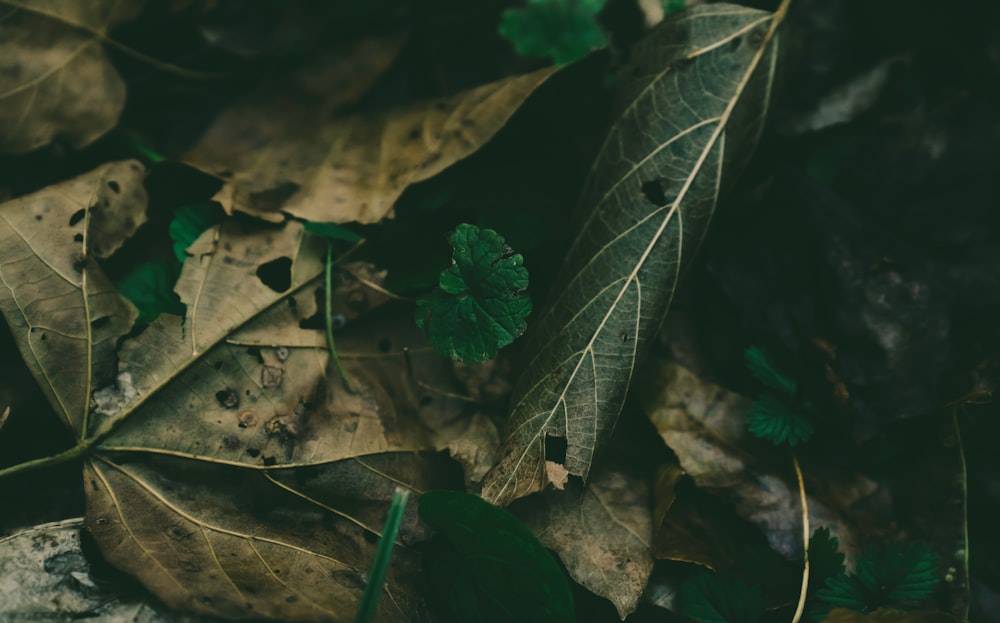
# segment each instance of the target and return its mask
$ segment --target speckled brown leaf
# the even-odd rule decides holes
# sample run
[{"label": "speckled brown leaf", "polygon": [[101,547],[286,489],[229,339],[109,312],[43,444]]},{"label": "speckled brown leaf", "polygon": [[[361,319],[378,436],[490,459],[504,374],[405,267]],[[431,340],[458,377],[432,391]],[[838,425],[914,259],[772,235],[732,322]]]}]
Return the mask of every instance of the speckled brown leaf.
[{"label": "speckled brown leaf", "polygon": [[580,201],[587,215],[565,260],[558,288],[548,306],[529,328],[527,362],[515,388],[504,445],[498,461],[484,482],[483,497],[501,505],[547,487],[546,437],[565,439],[565,470],[586,479],[595,456],[612,432],[638,360],[662,323],[680,279],[707,231],[721,192],[753,152],[767,113],[777,64],[780,16],[734,5],[709,4],[670,15],[632,50],[633,62],[619,74],[615,120],[595,160]]},{"label": "speckled brown leaf", "polygon": [[311,221],[375,223],[391,215],[394,203],[408,186],[438,174],[456,162],[473,154],[498,132],[528,97],[554,73],[552,68],[491,83],[444,99],[418,103],[405,108],[361,116],[327,119],[314,109],[301,109],[287,102],[271,112],[266,106],[238,108],[223,114],[185,158],[189,164],[227,180],[217,198],[228,212],[241,211],[278,223],[288,214]]},{"label": "speckled brown leaf", "polygon": [[[298,221],[276,227],[247,220],[227,220],[203,233],[191,246],[175,290],[186,305],[185,318],[164,314],[145,329],[131,332],[136,310],[111,287],[97,259],[84,253],[92,238],[83,228],[94,221],[94,198],[105,192],[137,198],[141,175],[111,175],[127,163],[97,170],[65,184],[0,205],[0,305],[24,359],[86,453],[87,524],[107,560],[128,571],[172,607],[228,617],[312,621],[352,621],[374,551],[371,535],[380,529],[394,488],[401,484],[417,490],[445,486],[439,455],[418,452],[438,447],[437,430],[460,415],[461,405],[437,395],[429,399],[424,386],[442,385],[434,375],[444,374],[454,382],[450,361],[440,358],[425,344],[406,309],[352,309],[356,313],[337,336],[355,393],[347,393],[330,371],[321,326],[302,328],[299,315],[287,312],[299,300],[315,300],[322,281],[325,242],[307,235]],[[411,581],[412,554],[399,552],[376,621],[422,620],[426,617]],[[375,282],[354,277],[340,290],[357,293],[362,280],[376,286],[373,308],[381,301]],[[405,543],[418,536],[412,509],[400,540]],[[127,230],[108,226],[108,245]],[[268,345],[252,341],[270,333],[276,340]]]},{"label": "speckled brown leaf", "polygon": [[100,137],[116,125],[125,102],[126,90],[124,82],[110,62],[102,47],[109,27],[135,16],[142,4],[136,0],[99,0],[77,1],[55,0],[3,0],[0,4],[0,153],[21,153],[42,147],[55,140],[64,141],[76,148],[84,147]]},{"label": "speckled brown leaf", "polygon": [[[125,230],[114,226],[114,215],[126,213],[107,209],[112,198],[128,197],[144,212],[146,206],[140,166],[135,162],[108,165],[77,178],[0,205],[0,307],[27,364],[59,416],[82,438],[87,437],[90,393],[115,379],[115,343],[130,329],[137,315],[133,306],[120,296],[100,270],[86,270],[84,243],[90,232],[86,230],[90,214],[101,212],[100,220],[108,225],[96,238],[109,248],[122,243],[109,232]],[[107,186],[113,182],[119,187],[116,194]],[[111,175],[112,170],[124,173],[120,178]]]},{"label": "speckled brown leaf", "polygon": [[557,553],[573,579],[594,593],[611,600],[623,620],[636,609],[653,568],[651,503],[647,484],[641,479],[622,471],[602,469],[595,472],[590,482],[583,489],[576,483],[569,484],[563,491],[548,491],[520,502],[511,508],[536,534],[545,545]]}]

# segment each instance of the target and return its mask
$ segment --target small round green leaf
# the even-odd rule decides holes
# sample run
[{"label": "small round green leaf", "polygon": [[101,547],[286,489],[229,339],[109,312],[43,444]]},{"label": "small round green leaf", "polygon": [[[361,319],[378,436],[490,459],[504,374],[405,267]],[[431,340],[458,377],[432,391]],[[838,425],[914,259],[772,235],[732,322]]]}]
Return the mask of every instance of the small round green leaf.
[{"label": "small round green leaf", "polygon": [[531,302],[524,291],[528,284],[528,271],[523,265],[523,256],[513,253],[498,232],[461,223],[449,239],[453,249],[452,267],[440,273],[437,290],[417,301],[416,322],[430,342],[438,351],[456,360],[469,361],[483,361],[494,358],[500,349],[508,345],[525,331],[527,318],[531,311]]}]

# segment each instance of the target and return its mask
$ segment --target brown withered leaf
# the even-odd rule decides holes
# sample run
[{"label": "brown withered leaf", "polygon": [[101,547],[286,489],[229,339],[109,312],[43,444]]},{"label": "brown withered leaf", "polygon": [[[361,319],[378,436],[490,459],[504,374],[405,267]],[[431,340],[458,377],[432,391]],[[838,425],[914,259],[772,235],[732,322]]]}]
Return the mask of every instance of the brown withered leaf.
[{"label": "brown withered leaf", "polygon": [[[295,220],[278,227],[236,219],[212,227],[192,244],[175,290],[186,306],[185,318],[164,314],[145,329],[131,333],[136,310],[110,286],[98,261],[85,251],[84,224],[92,222],[94,188],[107,188],[112,166],[0,206],[0,306],[23,357],[52,404],[77,437],[85,459],[86,523],[108,561],[130,572],[171,607],[228,617],[312,621],[352,620],[374,552],[371,535],[378,533],[396,485],[419,490],[452,485],[434,450],[437,442],[434,427],[459,416],[446,399],[424,400],[433,374],[452,375],[451,365],[427,347],[405,309],[376,310],[346,325],[338,340],[345,350],[344,364],[356,393],[346,393],[329,369],[325,342],[321,345],[288,309],[297,298],[316,297],[322,282],[325,241],[310,237]],[[414,552],[398,550],[376,621],[426,620],[413,578],[418,569]],[[120,196],[141,199],[141,175],[114,176]],[[239,332],[243,326],[287,340],[259,347],[245,344]],[[412,509],[399,541],[406,544],[418,535]],[[125,210],[107,213],[108,221],[130,218]],[[393,338],[386,349],[386,326]]]},{"label": "brown withered leaf", "polygon": [[636,609],[653,569],[652,541],[653,533],[649,489],[642,479],[623,471],[603,468],[595,471],[591,480],[583,487],[573,481],[562,491],[547,491],[519,502],[511,508],[533,531],[544,544],[557,553],[573,579],[594,593],[611,600],[623,620]]},{"label": "brown withered leaf", "polygon": [[525,75],[512,77],[443,99],[418,103],[404,108],[361,116],[327,119],[317,110],[284,100],[237,108],[223,114],[184,158],[189,164],[228,180],[216,197],[229,213],[240,211],[277,223],[292,215],[309,221],[375,223],[392,215],[392,206],[407,186],[432,177],[481,148],[501,128],[535,90],[554,73],[550,68]]},{"label": "brown withered leaf", "polygon": [[4,1],[0,5],[0,147],[0,153],[22,153],[45,146],[54,140],[66,141],[75,148],[83,147],[102,136],[116,124],[125,103],[126,89],[124,82],[110,62],[103,48],[104,39],[110,27],[133,17],[143,4],[135,0],[94,0],[86,2],[66,2],[58,0]]},{"label": "brown withered leaf", "polygon": [[[717,385],[703,381],[686,368],[672,361],[655,361],[649,366],[640,393],[643,408],[665,442],[678,456],[680,466],[697,484],[732,504],[740,515],[763,529],[772,548],[788,558],[801,554],[801,514],[797,485],[791,470],[775,470],[759,461],[750,446],[757,442],[747,430],[745,420],[750,401]],[[851,506],[875,490],[875,483],[859,475],[843,474],[835,478],[836,482],[820,486],[806,471],[810,518],[813,526],[826,526],[840,539],[841,549],[850,559],[857,552],[856,531],[848,519]]]}]

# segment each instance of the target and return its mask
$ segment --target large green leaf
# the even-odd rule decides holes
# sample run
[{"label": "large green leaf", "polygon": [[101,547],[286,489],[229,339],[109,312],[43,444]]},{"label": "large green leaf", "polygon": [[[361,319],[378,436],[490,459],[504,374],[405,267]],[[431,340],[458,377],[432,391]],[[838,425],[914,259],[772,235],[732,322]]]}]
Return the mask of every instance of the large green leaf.
[{"label": "large green leaf", "polygon": [[[638,358],[661,324],[683,272],[704,237],[721,192],[751,154],[764,124],[778,57],[778,16],[732,5],[710,4],[672,15],[634,49],[633,62],[620,73],[616,119],[594,163],[581,200],[589,211],[565,262],[557,291],[546,311],[529,330],[533,344],[527,364],[515,390],[506,441],[499,460],[484,483],[483,497],[501,505],[544,488],[547,482],[546,458],[562,464],[570,473],[586,478],[596,451],[614,427]],[[546,437],[565,438],[566,456],[546,457]]]}]

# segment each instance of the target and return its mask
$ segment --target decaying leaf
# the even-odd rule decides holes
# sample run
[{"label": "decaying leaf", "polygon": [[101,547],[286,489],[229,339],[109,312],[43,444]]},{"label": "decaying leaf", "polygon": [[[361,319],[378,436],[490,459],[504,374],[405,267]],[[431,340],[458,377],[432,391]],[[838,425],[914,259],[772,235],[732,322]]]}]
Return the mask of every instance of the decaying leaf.
[{"label": "decaying leaf", "polygon": [[[801,516],[797,487],[791,474],[772,471],[761,463],[750,449],[754,437],[746,430],[746,415],[751,401],[718,386],[703,381],[684,367],[669,361],[659,361],[652,365],[644,386],[650,390],[641,398],[644,409],[666,444],[677,454],[681,466],[697,485],[711,491],[733,504],[739,514],[761,528],[776,551],[791,559],[801,552]],[[859,476],[848,474],[832,479],[821,491],[812,479],[807,481],[811,525],[828,527],[841,540],[842,548],[850,560],[857,552],[855,532],[845,518],[848,508],[875,490],[874,482]]]},{"label": "decaying leaf", "polygon": [[143,599],[141,595],[119,596],[109,587],[98,582],[91,576],[91,568],[81,548],[80,532],[83,528],[82,517],[38,526],[0,538],[0,619],[9,623],[25,623],[42,620],[99,620],[105,623],[210,623],[210,619],[167,610],[150,599]]},{"label": "decaying leaf", "polygon": [[596,471],[584,489],[573,483],[561,491],[549,491],[525,500],[513,508],[545,545],[557,553],[573,579],[591,591],[610,600],[623,620],[637,608],[653,568],[652,542],[653,530],[648,486],[640,479],[621,471],[604,469]]},{"label": "decaying leaf", "polygon": [[405,108],[366,116],[326,119],[313,110],[289,111],[287,102],[281,102],[282,112],[279,116],[259,107],[235,109],[221,116],[185,158],[190,164],[228,180],[217,197],[228,212],[239,211],[278,223],[288,214],[313,222],[346,222],[375,223],[392,215],[392,206],[408,185],[430,178],[481,148],[555,70],[545,69],[530,74],[504,79],[448,98],[415,104]]},{"label": "decaying leaf", "polygon": [[[84,250],[84,224],[92,221],[94,188],[107,186],[109,172],[127,164],[108,167],[0,206],[0,305],[20,350],[46,395],[89,453],[84,467],[87,498],[86,524],[109,562],[129,571],[172,607],[233,618],[340,621],[352,619],[374,549],[368,537],[378,532],[394,488],[401,483],[420,491],[441,485],[446,473],[435,456],[418,453],[436,447],[432,427],[454,418],[445,401],[426,402],[416,374],[452,373],[450,362],[433,354],[405,313],[381,317],[392,326],[408,327],[385,349],[376,322],[353,322],[338,340],[356,393],[346,393],[328,379],[326,346],[289,311],[300,300],[317,300],[326,243],[305,233],[297,220],[277,227],[235,219],[207,229],[191,246],[175,290],[186,307],[185,318],[164,313],[140,333],[130,334],[136,310],[109,284],[98,261]],[[411,550],[398,551],[376,621],[423,620],[425,615],[412,580],[418,566]],[[115,177],[122,197],[140,197],[141,175]],[[412,516],[400,538],[404,544],[415,536]],[[272,335],[268,345],[247,345],[254,337]],[[110,220],[130,218],[120,211],[107,214]]]},{"label": "decaying leaf", "polygon": [[65,141],[76,148],[83,147],[102,136],[116,124],[125,102],[125,84],[110,62],[102,46],[104,37],[110,27],[133,17],[142,6],[135,0],[96,0],[85,2],[65,2],[58,0],[40,0],[24,1],[4,0],[0,5],[0,147],[0,153],[21,153],[42,147],[55,140]]},{"label": "decaying leaf", "polygon": [[560,290],[530,329],[534,345],[514,393],[506,440],[498,464],[484,482],[483,496],[501,505],[546,487],[546,437],[566,438],[565,468],[586,479],[596,452],[612,431],[638,360],[661,324],[682,273],[704,237],[721,191],[750,155],[761,132],[768,107],[778,53],[778,16],[732,5],[712,4],[671,15],[633,50],[634,62],[619,74],[617,117],[593,166],[580,201],[590,211],[563,265]]}]

